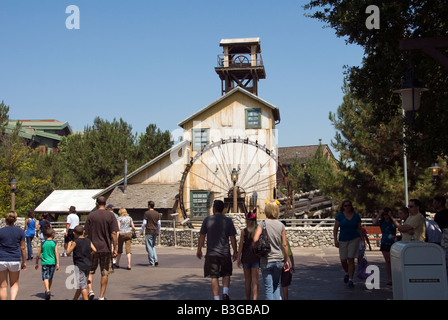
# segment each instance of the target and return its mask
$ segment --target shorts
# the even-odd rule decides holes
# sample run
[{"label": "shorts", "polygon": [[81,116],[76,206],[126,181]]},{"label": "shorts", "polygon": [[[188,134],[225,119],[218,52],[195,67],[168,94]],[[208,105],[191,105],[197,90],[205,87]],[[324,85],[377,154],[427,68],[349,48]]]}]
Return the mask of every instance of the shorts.
[{"label": "shorts", "polygon": [[21,270],[21,262],[19,261],[0,261],[0,271],[4,271],[7,270],[11,272],[17,272]]},{"label": "shorts", "polygon": [[84,290],[82,289],[87,289],[88,279],[89,274],[89,270],[81,270],[78,268],[76,269],[77,283],[77,289]]},{"label": "shorts", "polygon": [[254,263],[242,263],[243,270],[244,269],[253,269],[251,268],[259,269],[260,267],[260,263],[258,262]]},{"label": "shorts", "polygon": [[127,254],[131,254],[132,233],[130,232],[128,233],[120,233],[118,237],[118,254],[122,254],[123,252],[123,244],[125,244],[126,255]]},{"label": "shorts", "polygon": [[74,229],[69,229],[67,233],[67,235],[64,239],[66,244],[67,243],[71,241],[74,241],[75,237],[74,236]]},{"label": "shorts", "polygon": [[359,252],[359,247],[360,239],[358,236],[357,238],[347,241],[339,241],[339,255],[341,260],[351,259],[358,258]]},{"label": "shorts", "polygon": [[54,273],[56,268],[56,265],[42,265],[42,280],[52,280],[53,278]]},{"label": "shorts", "polygon": [[283,287],[287,287],[291,284],[292,278],[292,272],[290,270],[286,271],[283,270],[281,276],[281,286]]},{"label": "shorts", "polygon": [[391,248],[392,245],[388,244],[381,244],[380,247],[380,251],[390,252]]},{"label": "shorts", "polygon": [[204,266],[204,277],[212,278],[216,278],[228,276],[232,276],[233,267],[231,257],[226,257],[206,256]]},{"label": "shorts", "polygon": [[98,265],[100,266],[101,276],[106,276],[113,273],[114,272],[112,266],[112,254],[109,252],[95,252],[92,256],[92,266],[90,272],[90,274],[95,274],[96,268],[97,270]]}]

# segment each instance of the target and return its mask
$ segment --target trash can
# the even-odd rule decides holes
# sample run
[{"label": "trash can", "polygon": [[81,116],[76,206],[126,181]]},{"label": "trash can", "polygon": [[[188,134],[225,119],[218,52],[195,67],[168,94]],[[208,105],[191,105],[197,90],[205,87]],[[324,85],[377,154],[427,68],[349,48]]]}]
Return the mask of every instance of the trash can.
[{"label": "trash can", "polygon": [[415,241],[408,242],[397,242],[392,245],[390,254],[391,258],[391,262],[393,289],[393,298],[397,300],[444,300],[448,298],[447,274],[444,250],[437,244]]}]

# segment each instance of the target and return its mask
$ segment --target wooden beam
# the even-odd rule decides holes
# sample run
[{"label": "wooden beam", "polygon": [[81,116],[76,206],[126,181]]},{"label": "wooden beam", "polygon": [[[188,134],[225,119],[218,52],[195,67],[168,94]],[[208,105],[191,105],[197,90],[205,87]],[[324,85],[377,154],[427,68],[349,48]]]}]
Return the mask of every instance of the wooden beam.
[{"label": "wooden beam", "polygon": [[435,60],[444,67],[448,69],[448,57],[438,50],[440,48],[448,48],[448,37],[436,37],[432,38],[407,39],[400,40],[400,50],[421,50],[429,56]]}]

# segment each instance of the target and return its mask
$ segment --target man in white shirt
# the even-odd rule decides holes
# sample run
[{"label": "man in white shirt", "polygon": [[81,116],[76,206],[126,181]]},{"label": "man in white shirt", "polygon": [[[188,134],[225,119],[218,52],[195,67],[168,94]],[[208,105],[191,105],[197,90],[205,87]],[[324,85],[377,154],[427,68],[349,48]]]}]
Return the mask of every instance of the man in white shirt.
[{"label": "man in white shirt", "polygon": [[60,255],[63,256],[67,256],[66,250],[69,242],[74,240],[74,229],[78,224],[79,226],[79,218],[77,214],[76,215],[76,210],[75,206],[71,206],[69,209],[69,215],[67,216],[66,229],[65,235],[64,252]]}]

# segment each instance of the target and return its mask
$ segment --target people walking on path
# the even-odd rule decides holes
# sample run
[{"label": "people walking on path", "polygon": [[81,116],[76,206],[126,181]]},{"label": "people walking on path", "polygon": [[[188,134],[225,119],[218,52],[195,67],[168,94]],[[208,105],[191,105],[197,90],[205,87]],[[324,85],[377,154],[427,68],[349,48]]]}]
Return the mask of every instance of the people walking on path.
[{"label": "people walking on path", "polygon": [[360,241],[362,246],[365,246],[364,236],[361,230],[361,217],[355,212],[351,201],[346,200],[343,201],[339,212],[335,219],[335,222],[333,230],[333,234],[335,246],[339,249],[339,255],[342,267],[345,272],[344,279],[344,283],[348,283],[349,287],[353,287],[354,283],[353,281],[355,270],[355,258],[359,257]]},{"label": "people walking on path", "polygon": [[44,283],[45,293],[45,300],[50,300],[51,296],[51,289],[54,273],[57,270],[59,270],[59,258],[57,242],[54,240],[55,234],[54,229],[46,229],[45,232],[46,240],[42,243],[38,250],[36,257],[36,261],[35,268],[37,271],[39,264],[39,259],[41,259],[42,279]]},{"label": "people walking on path", "polygon": [[65,256],[70,255],[67,252],[68,243],[74,240],[74,229],[78,224],[79,226],[79,217],[76,213],[76,207],[74,206],[70,206],[69,211],[69,215],[67,216],[66,225],[66,230],[64,236],[64,251],[61,255],[61,256]]},{"label": "people walking on path", "polygon": [[253,240],[257,227],[257,217],[255,209],[253,212],[249,212],[245,214],[246,222],[246,228],[242,229],[240,235],[240,242],[238,248],[238,267],[243,268],[243,270],[245,281],[245,292],[247,301],[251,299],[256,300],[258,299],[258,283],[260,264],[260,259],[253,251]]},{"label": "people walking on path", "polygon": [[384,258],[386,265],[386,270],[388,278],[387,285],[392,285],[391,263],[390,256],[390,250],[392,246],[396,239],[396,231],[400,224],[395,218],[390,208],[387,207],[382,210],[380,210],[377,216],[373,219],[372,224],[380,227],[382,234],[380,245],[380,250]]},{"label": "people walking on path", "polygon": [[19,288],[19,276],[21,270],[26,270],[26,248],[25,233],[20,227],[14,226],[17,219],[17,215],[15,211],[11,211],[6,214],[5,220],[6,226],[0,229],[0,300],[7,300],[8,294],[8,282],[9,280],[10,294],[10,300],[16,300]]},{"label": "people walking on path", "polygon": [[84,300],[89,300],[87,289],[88,287],[88,279],[92,264],[91,254],[97,250],[89,238],[85,237],[84,231],[84,227],[81,225],[79,225],[74,228],[74,239],[70,241],[67,249],[67,254],[70,255],[73,251],[73,262],[76,268],[75,273],[77,280],[77,289],[74,296],[73,300],[77,300],[81,294]]},{"label": "people walking on path", "polygon": [[409,215],[405,222],[397,228],[402,233],[402,241],[409,241],[413,240],[420,241],[424,242],[425,240],[426,228],[424,215],[420,213],[420,209],[421,205],[419,199],[410,199],[408,207],[409,211]]},{"label": "people walking on path", "polygon": [[101,282],[99,299],[104,300],[108,282],[108,276],[113,273],[112,258],[117,256],[117,233],[119,229],[117,220],[114,215],[114,214],[105,209],[106,199],[102,196],[96,200],[97,209],[89,214],[87,217],[85,225],[85,234],[93,243],[97,251],[92,256],[92,265],[89,277],[88,291],[89,299],[93,299],[94,295],[92,288],[93,275],[98,267],[98,264],[100,266],[101,278]]},{"label": "people walking on path", "polygon": [[27,260],[32,260],[33,258],[33,254],[32,241],[36,233],[36,230],[38,230],[38,226],[37,221],[34,216],[34,211],[29,209],[28,213],[28,217],[25,221],[24,231],[25,233],[27,248]]},{"label": "people walking on path", "polygon": [[156,245],[157,237],[160,232],[160,213],[154,210],[155,204],[153,201],[148,201],[148,210],[145,212],[142,225],[141,233],[145,232],[145,242],[146,250],[148,254],[149,265],[152,267],[158,266],[158,259],[156,250],[155,245]]},{"label": "people walking on path", "polygon": [[[227,217],[223,214],[224,204],[222,200],[215,200],[213,206],[213,215],[205,218],[201,227],[196,256],[200,259],[203,257],[202,248],[207,239],[207,248],[204,265],[204,277],[211,278],[211,287],[214,301],[220,299],[219,293],[220,291],[219,280],[221,276],[223,289],[222,300],[229,300],[230,277],[232,276],[233,268],[233,262],[237,260],[237,255],[236,230],[233,222],[231,218]],[[230,252],[229,241],[233,251],[233,258]]]},{"label": "people walking on path", "polygon": [[119,221],[120,230],[118,238],[118,252],[116,260],[115,267],[118,268],[120,263],[121,255],[123,252],[123,244],[125,244],[127,263],[127,270],[131,270],[131,258],[132,250],[131,252],[132,238],[132,233],[135,232],[135,228],[132,217],[131,218],[125,208],[121,208],[118,213],[119,214],[118,223]]}]

